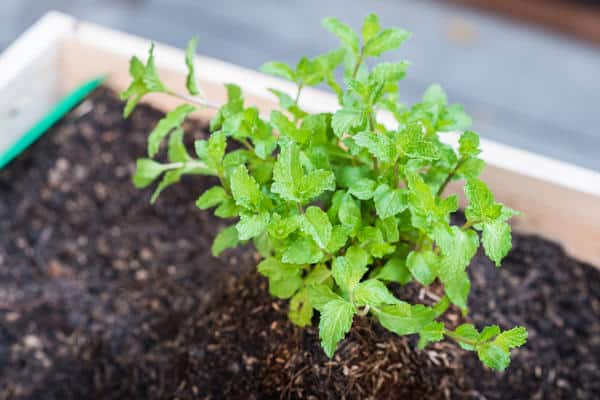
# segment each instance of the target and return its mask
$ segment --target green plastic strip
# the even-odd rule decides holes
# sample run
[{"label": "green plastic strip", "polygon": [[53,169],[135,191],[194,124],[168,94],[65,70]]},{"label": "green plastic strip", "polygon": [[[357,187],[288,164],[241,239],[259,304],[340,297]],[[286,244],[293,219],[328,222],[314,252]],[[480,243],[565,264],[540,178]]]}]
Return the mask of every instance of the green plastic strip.
[{"label": "green plastic strip", "polygon": [[97,77],[81,85],[64,97],[33,127],[22,136],[2,154],[0,154],[0,170],[26,149],[66,114],[76,106],[104,81],[105,77]]}]

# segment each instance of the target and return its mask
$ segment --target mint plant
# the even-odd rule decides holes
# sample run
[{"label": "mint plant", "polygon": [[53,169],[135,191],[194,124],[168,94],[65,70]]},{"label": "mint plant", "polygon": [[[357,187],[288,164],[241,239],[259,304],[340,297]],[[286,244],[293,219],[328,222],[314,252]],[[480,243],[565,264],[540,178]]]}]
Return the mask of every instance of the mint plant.
[{"label": "mint plant", "polygon": [[[460,105],[450,104],[440,85],[429,86],[420,103],[408,107],[399,102],[398,83],[406,75],[407,61],[368,64],[383,53],[400,47],[411,34],[396,28],[381,29],[377,15],[366,16],[360,36],[336,18],[326,18],[322,25],[340,39],[340,48],[313,58],[302,57],[295,67],[276,61],[263,64],[262,71],[293,82],[297,86],[294,94],[271,89],[281,108],[264,118],[256,107],[245,105],[240,87],[227,84],[227,103],[217,106],[204,97],[194,75],[195,38],[186,50],[187,93],[178,93],[163,84],[156,70],[152,46],[145,64],[135,56],[130,62],[131,84],[121,97],[126,100],[125,117],[147,93],[163,93],[184,99],[184,103],[168,113],[148,136],[148,157],[138,160],[133,183],[140,189],[158,181],[151,201],[186,174],[214,175],[221,183],[204,192],[195,203],[202,210],[213,208],[215,216],[231,220],[231,225],[218,234],[211,249],[215,257],[227,249],[251,241],[262,257],[257,270],[268,279],[270,293],[277,298],[289,299],[289,319],[298,326],[310,325],[316,310],[319,314],[319,334],[324,351],[330,358],[356,318],[370,316],[397,335],[419,334],[419,348],[448,337],[465,349],[475,351],[482,362],[490,368],[503,371],[510,363],[510,350],[524,344],[528,333],[522,326],[503,331],[495,324],[479,330],[469,323],[450,330],[439,320],[452,303],[465,313],[471,284],[466,270],[481,243],[487,256],[498,266],[511,247],[511,227],[506,221],[518,213],[497,201],[487,185],[478,178],[485,164],[480,158],[479,135],[467,129],[472,121]],[[397,298],[389,288],[390,283],[405,285],[413,280],[425,286],[440,281],[446,294],[434,305],[410,304]],[[199,107],[212,107],[217,111],[210,124],[210,138],[194,142],[194,154],[190,154],[183,143],[182,122]],[[298,102],[305,87],[327,84],[338,96],[340,107],[335,113],[308,113]],[[468,204],[465,210],[466,222],[463,226],[452,225],[450,215],[459,208],[457,195],[443,196],[447,184],[462,179]],[[457,150],[439,139],[447,131],[462,131]],[[377,119],[384,111],[394,116],[398,126],[388,127]],[[163,142],[167,140],[167,163],[155,160]],[[337,83],[335,72],[340,66],[344,71],[344,85]]]}]

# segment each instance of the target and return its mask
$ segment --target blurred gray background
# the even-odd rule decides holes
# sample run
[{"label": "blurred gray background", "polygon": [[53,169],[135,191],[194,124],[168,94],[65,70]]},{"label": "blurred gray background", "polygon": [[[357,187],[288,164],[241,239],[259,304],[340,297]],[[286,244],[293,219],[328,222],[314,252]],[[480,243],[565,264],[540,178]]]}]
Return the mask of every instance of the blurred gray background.
[{"label": "blurred gray background", "polygon": [[438,1],[416,0],[222,0],[218,1],[178,0],[0,0],[0,49],[4,48],[48,10],[59,10],[87,20],[183,48],[190,36],[199,35],[201,53],[255,69],[267,60],[280,60],[293,63],[302,55],[314,56],[337,45],[337,40],[322,28],[320,22],[323,17],[336,16],[358,29],[365,14],[375,12],[379,14],[383,25],[399,26],[413,32],[413,37],[402,49],[390,55],[388,59],[406,59],[413,63],[401,88],[401,95],[406,102],[416,101],[429,83],[438,82],[447,90],[451,101],[462,103],[475,120],[475,129],[485,137],[600,171],[600,45],[549,31],[537,26]]}]

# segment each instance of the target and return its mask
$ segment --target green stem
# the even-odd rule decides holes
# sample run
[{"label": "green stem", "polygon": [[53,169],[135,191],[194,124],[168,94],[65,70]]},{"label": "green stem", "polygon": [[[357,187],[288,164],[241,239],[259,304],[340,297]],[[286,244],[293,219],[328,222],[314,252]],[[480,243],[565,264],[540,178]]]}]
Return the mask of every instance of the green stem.
[{"label": "green stem", "polygon": [[472,346],[476,346],[478,343],[477,341],[464,338],[458,335],[451,331],[445,330],[444,334],[452,339],[457,342],[461,342]]},{"label": "green stem", "polygon": [[466,160],[466,158],[461,158],[454,168],[453,169],[448,175],[438,190],[437,195],[439,197],[442,195],[446,187],[450,182],[458,170]]},{"label": "green stem", "polygon": [[208,108],[219,109],[220,105],[217,104],[205,99],[199,97],[187,95],[187,94],[174,91],[170,90],[166,93],[189,103],[191,103],[199,106]]},{"label": "green stem", "polygon": [[355,79],[359,69],[362,62],[363,54],[363,50],[362,47],[359,55],[357,58],[353,71],[352,75],[352,79]]},{"label": "green stem", "polygon": [[473,220],[471,221],[467,221],[461,228],[462,230],[466,230],[472,227],[472,226],[481,222],[480,220]]}]

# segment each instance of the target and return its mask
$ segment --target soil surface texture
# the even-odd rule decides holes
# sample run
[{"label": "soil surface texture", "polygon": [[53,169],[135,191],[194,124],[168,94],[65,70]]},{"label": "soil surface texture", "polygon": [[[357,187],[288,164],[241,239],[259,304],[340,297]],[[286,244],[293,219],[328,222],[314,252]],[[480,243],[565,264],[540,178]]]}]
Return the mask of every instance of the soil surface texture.
[{"label": "soil surface texture", "polygon": [[[163,114],[142,104],[127,121],[122,118],[122,104],[113,92],[102,87],[0,173],[0,399],[409,399],[440,398],[469,399],[600,399],[600,271],[568,257],[559,245],[534,236],[514,234],[514,248],[499,269],[479,253],[469,269],[473,282],[468,319],[479,326],[497,322],[503,329],[522,324],[531,334],[527,345],[515,352],[511,366],[502,374],[484,369],[474,355],[444,341],[419,352],[413,337],[397,337],[366,318],[358,319],[331,361],[319,348],[317,328],[298,329],[287,321],[287,304],[269,296],[266,281],[254,272],[258,257],[250,246],[230,251],[218,259],[209,255],[213,236],[228,223],[195,208],[195,199],[215,181],[206,177],[188,177],[163,193],[155,205],[148,204],[151,190],[137,191],[130,182],[136,157],[145,156],[147,135]],[[412,302],[432,303],[440,290],[435,286],[425,289],[410,285],[397,290],[399,295]],[[195,120],[185,124],[190,142],[207,135],[207,123]],[[464,320],[455,309],[446,318],[451,325]]]}]

